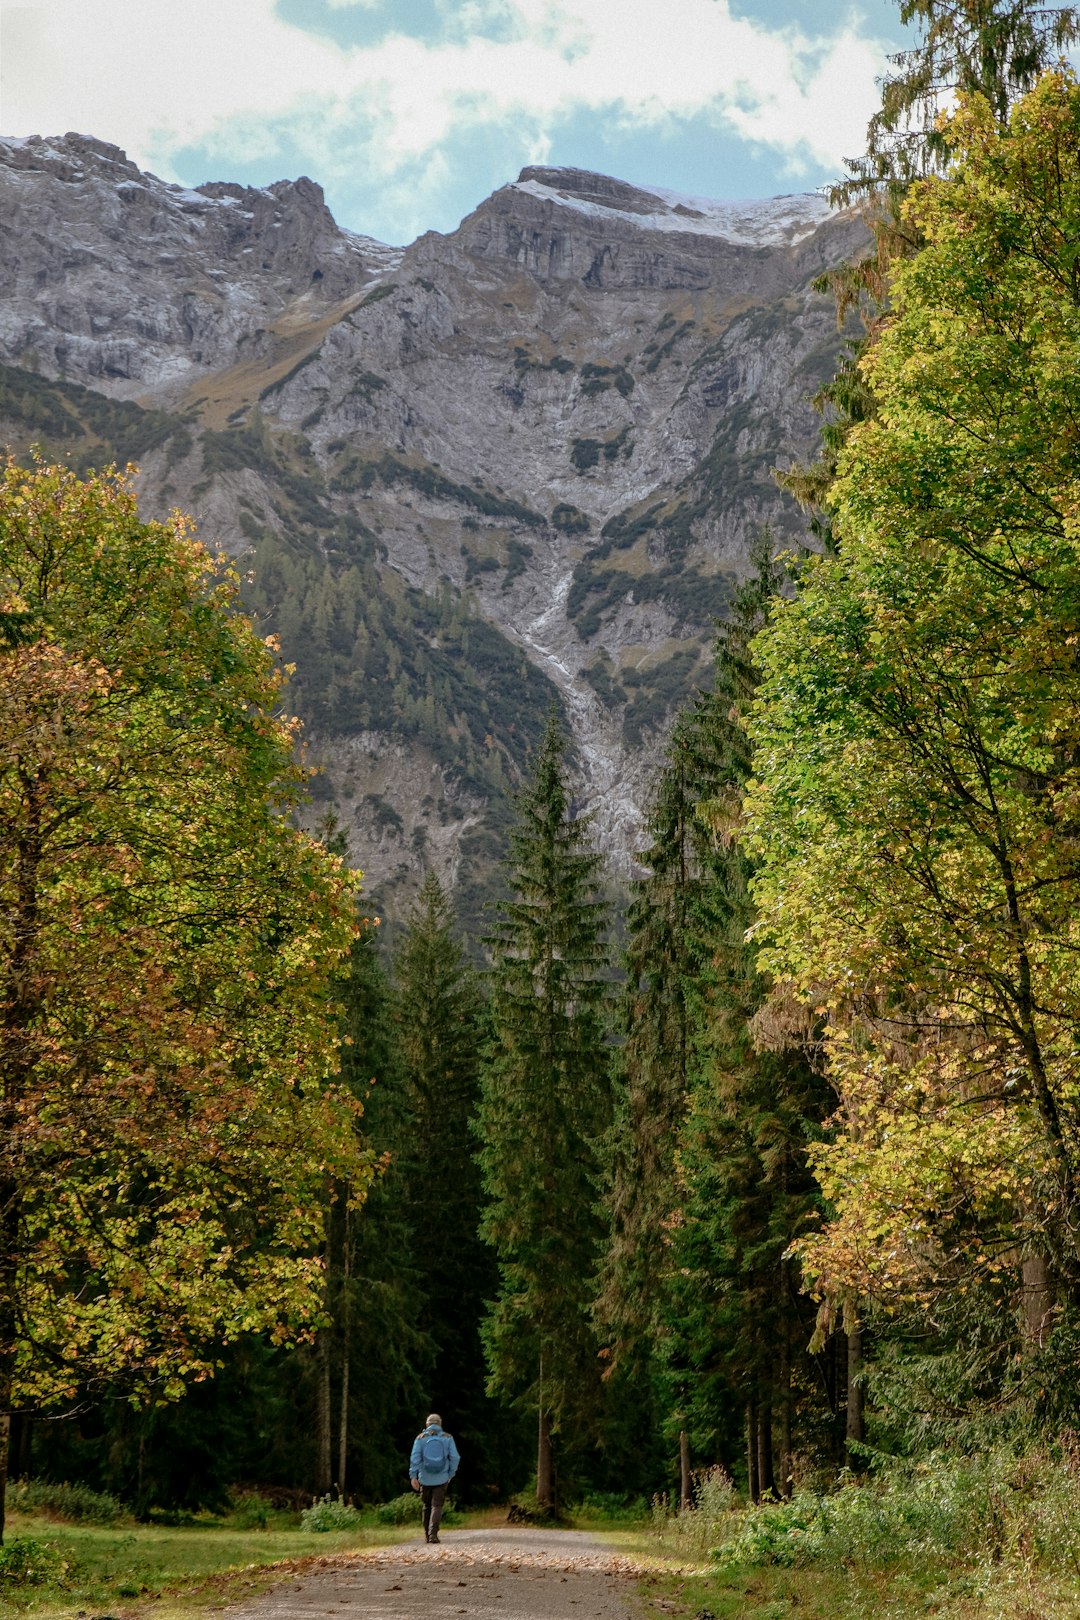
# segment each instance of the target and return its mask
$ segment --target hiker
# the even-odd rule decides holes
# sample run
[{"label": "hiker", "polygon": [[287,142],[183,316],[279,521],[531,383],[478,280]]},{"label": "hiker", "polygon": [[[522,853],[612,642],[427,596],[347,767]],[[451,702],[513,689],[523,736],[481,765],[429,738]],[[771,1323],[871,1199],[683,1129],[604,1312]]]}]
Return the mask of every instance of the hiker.
[{"label": "hiker", "polygon": [[453,1437],[443,1429],[440,1414],[428,1414],[425,1427],[413,1442],[409,1464],[410,1482],[413,1489],[421,1491],[423,1500],[423,1522],[426,1542],[439,1544],[438,1530],[448,1487],[458,1468],[460,1459]]}]

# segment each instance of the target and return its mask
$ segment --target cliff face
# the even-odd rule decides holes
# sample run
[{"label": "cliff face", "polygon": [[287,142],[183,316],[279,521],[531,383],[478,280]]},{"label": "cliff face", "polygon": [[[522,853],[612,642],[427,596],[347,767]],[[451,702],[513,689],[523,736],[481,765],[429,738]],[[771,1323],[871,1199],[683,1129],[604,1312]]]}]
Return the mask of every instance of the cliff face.
[{"label": "cliff face", "polygon": [[5,356],[50,376],[66,377],[129,398],[150,394],[157,400],[172,399],[194,377],[271,351],[273,322],[299,303],[311,317],[360,289],[394,254],[380,245],[339,231],[326,207],[321,188],[309,180],[284,181],[264,190],[223,183],[190,190],[172,186],[138,170],[118,147],[72,133],[60,139],[0,142],[4,231],[0,236],[0,341]]},{"label": "cliff face", "polygon": [[298,666],[296,697],[327,771],[317,790],[337,805],[357,859],[390,906],[429,860],[476,892],[497,849],[509,791],[550,698],[561,701],[578,745],[584,798],[618,870],[628,871],[669,713],[707,673],[710,638],[762,523],[793,536],[800,523],[773,483],[772,468],[810,452],[817,428],[809,397],[833,369],[838,341],[831,307],[809,281],[862,245],[861,227],[808,196],[729,205],[646,190],[584,171],[530,167],[445,236],[428,233],[402,252],[338,230],[310,180],[255,190],[216,184],[186,192],[139,173],[115,147],[73,136],[0,145],[1,269],[9,293],[0,307],[0,421],[16,447],[47,417],[87,462],[104,449],[138,451],[147,514],[175,502],[194,510],[209,538],[251,555],[253,601]]}]

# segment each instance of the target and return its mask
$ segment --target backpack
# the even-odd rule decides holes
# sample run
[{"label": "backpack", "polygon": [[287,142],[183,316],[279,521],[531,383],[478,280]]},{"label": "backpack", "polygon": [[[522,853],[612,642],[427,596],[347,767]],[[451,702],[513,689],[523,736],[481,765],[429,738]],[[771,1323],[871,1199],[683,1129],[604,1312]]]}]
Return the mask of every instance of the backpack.
[{"label": "backpack", "polygon": [[431,1434],[424,1439],[421,1449],[421,1467],[427,1473],[440,1474],[445,1471],[449,1458],[449,1441],[447,1436]]}]

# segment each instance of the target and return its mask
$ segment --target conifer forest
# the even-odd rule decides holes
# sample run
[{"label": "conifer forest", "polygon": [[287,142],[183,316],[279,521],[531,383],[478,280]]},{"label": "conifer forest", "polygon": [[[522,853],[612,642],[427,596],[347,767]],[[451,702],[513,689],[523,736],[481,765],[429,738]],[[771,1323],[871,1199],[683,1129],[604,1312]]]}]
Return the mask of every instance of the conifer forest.
[{"label": "conifer forest", "polygon": [[[820,454],[776,471],[802,524],[801,544],[762,528],[751,565],[718,621],[712,663],[670,727],[633,880],[618,882],[597,847],[562,714],[528,700],[528,768],[510,782],[499,890],[484,909],[430,873],[402,916],[372,916],[331,806],[312,799],[289,694],[335,693],[302,664],[286,672],[259,613],[290,567],[287,545],[233,569],[202,548],[183,517],[145,523],[125,473],[12,458],[0,485],[0,1481],[68,1481],[117,1496],[139,1516],[219,1511],[237,1490],[380,1503],[403,1493],[410,1442],[429,1409],[440,1412],[462,1449],[457,1501],[554,1518],[582,1500],[688,1505],[716,1469],[752,1504],[992,1455],[1039,1472],[1075,1468],[1080,1414],[1080,82],[1063,53],[1080,38],[1080,13],[1021,0],[899,0],[919,43],[896,60],[866,142],[832,199],[867,220],[866,254],[827,277],[845,343],[838,373],[820,389]],[[388,627],[361,566],[349,573],[353,684],[370,680]]]}]

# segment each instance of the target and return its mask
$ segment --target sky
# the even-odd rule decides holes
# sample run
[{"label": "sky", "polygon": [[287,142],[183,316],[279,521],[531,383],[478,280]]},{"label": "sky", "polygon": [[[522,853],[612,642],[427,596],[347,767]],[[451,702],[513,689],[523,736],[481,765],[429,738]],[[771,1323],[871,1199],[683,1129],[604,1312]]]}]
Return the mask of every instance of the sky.
[{"label": "sky", "polygon": [[182,185],[229,179],[255,185],[306,174],[319,182],[340,225],[387,242],[406,243],[427,229],[446,231],[525,164],[572,165],[709,198],[762,197],[820,188],[842,173],[844,157],[860,153],[888,54],[906,44],[893,0],[47,0],[26,4],[0,3],[0,135],[80,133],[119,144],[140,167]]}]

